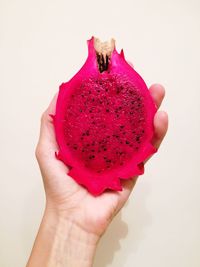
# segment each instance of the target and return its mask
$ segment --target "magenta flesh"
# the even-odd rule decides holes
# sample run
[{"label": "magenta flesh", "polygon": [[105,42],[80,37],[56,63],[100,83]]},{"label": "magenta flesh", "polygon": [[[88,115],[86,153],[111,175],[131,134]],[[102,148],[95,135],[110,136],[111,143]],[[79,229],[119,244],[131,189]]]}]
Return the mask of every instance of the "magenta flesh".
[{"label": "magenta flesh", "polygon": [[94,195],[100,195],[105,189],[110,189],[119,191],[122,190],[121,179],[129,179],[144,172],[143,163],[150,155],[156,152],[156,150],[151,143],[154,131],[153,126],[153,120],[156,110],[156,108],[145,83],[139,75],[126,61],[122,51],[120,54],[114,49],[110,57],[106,59],[107,65],[105,70],[99,68],[97,57],[97,53],[94,47],[94,37],[88,43],[88,48],[89,52],[86,62],[78,73],[68,82],[61,84],[56,107],[56,113],[54,117],[54,122],[57,142],[59,146],[59,150],[57,154],[57,158],[63,161],[69,168],[69,175]]}]

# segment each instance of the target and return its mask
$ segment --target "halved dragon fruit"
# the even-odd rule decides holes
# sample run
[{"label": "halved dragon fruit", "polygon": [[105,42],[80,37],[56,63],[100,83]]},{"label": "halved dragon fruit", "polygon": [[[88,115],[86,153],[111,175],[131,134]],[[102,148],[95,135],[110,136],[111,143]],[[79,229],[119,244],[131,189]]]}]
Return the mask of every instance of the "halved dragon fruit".
[{"label": "halved dragon fruit", "polygon": [[88,57],[85,63],[78,73],[68,82],[61,84],[56,107],[56,113],[54,117],[54,123],[57,142],[59,146],[59,152],[56,153],[57,158],[63,161],[69,168],[69,175],[79,183],[85,187],[94,195],[98,195],[109,189],[118,191],[122,190],[121,179],[130,179],[135,176],[143,174],[144,170],[143,163],[150,155],[156,152],[156,150],[151,143],[154,131],[153,126],[153,119],[156,111],[156,107],[145,83],[138,73],[125,61],[123,49],[119,55],[115,48],[115,43],[113,39],[109,42],[102,43],[99,39],[92,37],[88,42]]}]

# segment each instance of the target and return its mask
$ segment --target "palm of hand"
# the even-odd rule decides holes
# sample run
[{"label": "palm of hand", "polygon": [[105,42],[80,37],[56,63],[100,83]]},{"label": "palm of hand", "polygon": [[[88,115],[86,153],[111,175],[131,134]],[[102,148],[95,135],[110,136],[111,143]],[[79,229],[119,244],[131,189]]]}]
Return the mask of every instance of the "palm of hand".
[{"label": "palm of hand", "polygon": [[[76,183],[72,178],[67,175],[67,167],[60,161],[55,158],[55,153],[58,149],[55,137],[52,121],[49,115],[55,112],[56,97],[55,96],[49,107],[42,117],[40,136],[39,142],[36,150],[36,154],[40,167],[44,182],[48,208],[53,209],[67,219],[71,220],[84,230],[101,236],[112,219],[121,208],[127,200],[137,179],[123,181],[123,191],[119,192],[106,192],[97,197],[92,196],[86,189]],[[157,112],[154,122],[155,130],[155,137],[153,141],[155,146],[159,146],[167,130],[167,115],[163,112]],[[162,86],[154,85],[150,89],[153,98],[158,107],[159,107],[164,96],[164,90]]]},{"label": "palm of hand", "polygon": [[123,181],[123,192],[107,192],[97,197],[95,197],[89,193],[86,189],[79,185],[69,176],[67,174],[68,168],[54,157],[54,150],[50,147],[42,151],[38,148],[36,153],[40,166],[44,182],[47,199],[50,208],[55,210],[61,214],[66,218],[75,222],[80,227],[88,232],[91,232],[101,236],[114,216],[120,209],[129,196],[131,189],[135,185],[135,180]]}]

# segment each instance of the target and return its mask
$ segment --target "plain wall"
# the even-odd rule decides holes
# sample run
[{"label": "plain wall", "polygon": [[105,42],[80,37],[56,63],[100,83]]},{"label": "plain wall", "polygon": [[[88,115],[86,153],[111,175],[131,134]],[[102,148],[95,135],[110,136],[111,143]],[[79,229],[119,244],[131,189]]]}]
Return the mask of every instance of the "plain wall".
[{"label": "plain wall", "polygon": [[42,181],[34,154],[39,132],[40,117],[61,83],[72,77],[82,65],[87,55],[86,40],[93,35],[105,40],[111,37],[115,37],[118,50],[124,48],[126,58],[133,62],[134,67],[143,77],[149,86],[153,83],[162,83],[166,88],[166,99],[161,107],[169,113],[170,125],[168,134],[160,150],[146,166],[145,175],[141,176],[125,208],[117,216],[100,242],[95,261],[95,267],[144,267],[148,266],[159,267],[200,267],[200,176],[199,172],[200,162],[200,45],[200,2],[193,0],[170,0],[166,1],[156,0],[101,1],[87,0],[81,1],[53,0],[17,0],[0,0],[0,169],[0,267],[25,266],[40,222],[44,207],[44,193]]}]

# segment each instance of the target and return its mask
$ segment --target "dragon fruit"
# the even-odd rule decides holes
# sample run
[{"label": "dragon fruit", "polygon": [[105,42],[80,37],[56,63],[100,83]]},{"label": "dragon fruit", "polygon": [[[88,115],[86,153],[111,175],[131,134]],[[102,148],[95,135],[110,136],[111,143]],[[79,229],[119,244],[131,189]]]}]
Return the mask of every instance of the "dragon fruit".
[{"label": "dragon fruit", "polygon": [[85,188],[95,196],[99,195],[107,189],[118,191],[122,190],[121,179],[131,179],[135,176],[143,174],[144,170],[143,162],[151,155],[157,151],[151,143],[154,131],[153,126],[153,119],[156,111],[156,107],[145,83],[138,73],[126,62],[123,51],[119,54],[115,47],[115,42],[113,39],[109,42],[102,42],[98,39],[93,37],[88,42],[88,56],[86,62],[80,70],[72,79],[65,83],[61,84],[56,105],[56,113],[54,116],[54,122],[56,138],[59,148],[55,156],[69,167],[68,175]]}]

